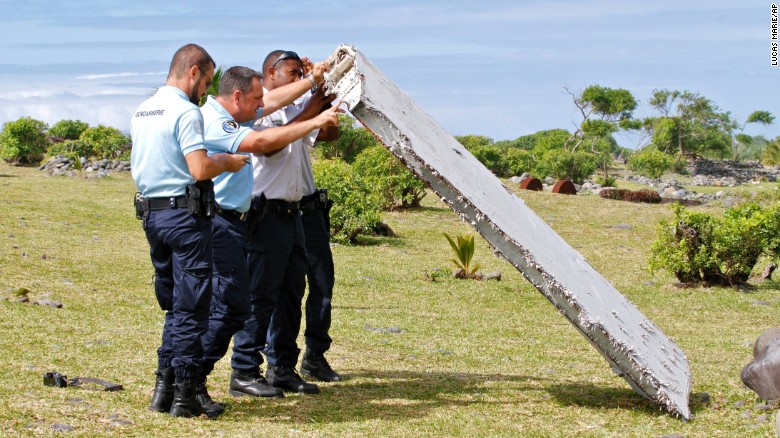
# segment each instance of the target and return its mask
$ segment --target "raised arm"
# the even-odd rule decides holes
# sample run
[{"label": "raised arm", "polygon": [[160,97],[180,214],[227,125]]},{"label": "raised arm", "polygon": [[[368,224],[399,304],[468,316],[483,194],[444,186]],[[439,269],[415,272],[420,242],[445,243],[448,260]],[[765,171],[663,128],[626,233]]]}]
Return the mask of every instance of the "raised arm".
[{"label": "raised arm", "polygon": [[309,74],[300,80],[294,82],[271,90],[264,94],[263,99],[263,105],[262,114],[270,114],[290,104],[309,90],[316,84],[321,84],[324,80],[324,74],[330,68],[324,62],[320,62],[313,65],[309,70]]},{"label": "raised arm", "polygon": [[330,108],[313,118],[293,121],[284,126],[264,129],[260,131],[254,131],[246,136],[239,146],[238,152],[248,152],[256,154],[268,154],[279,150],[296,140],[300,139],[315,129],[321,129],[330,126],[338,126],[338,108]]}]

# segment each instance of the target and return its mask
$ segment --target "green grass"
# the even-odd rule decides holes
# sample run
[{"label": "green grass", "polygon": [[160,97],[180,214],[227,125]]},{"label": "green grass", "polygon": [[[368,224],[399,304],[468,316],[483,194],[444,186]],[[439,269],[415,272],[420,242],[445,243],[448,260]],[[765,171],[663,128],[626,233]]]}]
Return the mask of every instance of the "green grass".
[{"label": "green grass", "polygon": [[[227,412],[217,420],[179,419],[148,411],[162,320],[150,283],[152,271],[145,239],[132,207],[134,185],[128,174],[99,180],[45,176],[36,169],[0,166],[0,298],[0,343],[0,435],[53,435],[58,424],[72,428],[68,436],[578,436],[774,436],[774,410],[760,423],[757,396],[741,384],[739,372],[751,359],[753,341],[767,328],[778,325],[778,283],[770,282],[747,294],[731,289],[673,288],[674,278],[662,272],[652,276],[647,269],[648,246],[654,238],[656,222],[671,214],[667,206],[632,204],[591,197],[522,192],[527,203],[686,352],[693,373],[692,422],[680,421],[634,393],[623,379],[613,375],[601,355],[507,262],[494,256],[486,242],[478,237],[475,258],[485,273],[502,270],[503,280],[484,282],[446,278],[430,283],[424,273],[450,266],[451,250],[443,234],[475,234],[433,195],[424,198],[424,208],[382,215],[399,237],[366,239],[366,245],[333,247],[337,271],[332,334],[335,343],[328,357],[334,367],[348,378],[342,383],[323,384],[320,396],[289,396],[280,400],[235,399],[228,396],[229,362],[221,360],[209,381],[212,397],[227,404]],[[43,387],[42,373],[55,370],[70,376],[98,377],[125,385],[121,393]],[[31,299],[47,297],[64,302],[62,310],[14,302],[10,291],[20,287],[31,289]],[[631,229],[615,229],[617,224],[631,224]],[[717,206],[697,207],[717,211]]]}]

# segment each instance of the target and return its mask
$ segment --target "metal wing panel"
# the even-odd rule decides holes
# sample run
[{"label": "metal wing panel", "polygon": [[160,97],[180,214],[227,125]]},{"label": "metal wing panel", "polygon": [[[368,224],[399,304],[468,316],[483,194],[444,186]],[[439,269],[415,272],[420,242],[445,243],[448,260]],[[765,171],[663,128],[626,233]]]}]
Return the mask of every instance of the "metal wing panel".
[{"label": "metal wing panel", "polygon": [[617,372],[641,395],[655,401],[673,413],[689,419],[690,370],[685,354],[631,303],[605,279],[576,251],[432,118],[421,109],[356,48],[345,45],[338,48],[329,58],[332,68],[326,87],[346,102],[352,112],[382,143],[423,180],[455,211],[467,221],[533,284],[597,349]]}]

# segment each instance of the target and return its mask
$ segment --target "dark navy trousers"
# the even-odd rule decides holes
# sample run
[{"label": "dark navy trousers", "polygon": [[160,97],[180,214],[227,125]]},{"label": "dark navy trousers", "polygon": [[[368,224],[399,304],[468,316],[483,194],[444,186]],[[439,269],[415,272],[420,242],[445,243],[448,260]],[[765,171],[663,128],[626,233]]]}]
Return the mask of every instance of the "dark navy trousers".
[{"label": "dark navy trousers", "polygon": [[331,309],[332,295],[335,279],[333,258],[330,246],[330,232],[326,225],[325,216],[326,212],[319,208],[303,215],[302,220],[304,229],[307,260],[308,295],[306,299],[306,309],[305,313],[306,327],[304,332],[306,347],[311,350],[323,353],[329,349],[332,342],[329,332],[331,324]]},{"label": "dark navy trousers", "polygon": [[203,350],[201,339],[208,329],[208,320],[211,297],[212,251],[212,219],[191,215],[185,207],[150,211],[144,227],[150,247],[150,255],[155,271],[155,292],[160,308],[166,312],[162,336],[162,343],[158,350],[158,367],[174,367],[176,378],[198,378]]},{"label": "dark navy trousers", "polygon": [[202,361],[203,377],[207,376],[214,368],[214,364],[226,354],[232,337],[242,328],[250,313],[250,301],[248,272],[246,256],[247,250],[247,231],[245,223],[234,215],[218,215],[213,220],[212,252],[213,256],[212,295],[208,330],[203,339],[204,356]]},{"label": "dark navy trousers", "polygon": [[305,288],[307,261],[302,221],[300,215],[281,215],[268,208],[247,241],[247,263],[249,270],[249,277],[252,313],[245,323],[244,328],[235,335],[232,360],[233,369],[249,370],[259,367],[263,361],[260,351],[265,352],[269,365],[295,367],[300,351],[296,342],[300,329],[302,315],[301,306]]}]

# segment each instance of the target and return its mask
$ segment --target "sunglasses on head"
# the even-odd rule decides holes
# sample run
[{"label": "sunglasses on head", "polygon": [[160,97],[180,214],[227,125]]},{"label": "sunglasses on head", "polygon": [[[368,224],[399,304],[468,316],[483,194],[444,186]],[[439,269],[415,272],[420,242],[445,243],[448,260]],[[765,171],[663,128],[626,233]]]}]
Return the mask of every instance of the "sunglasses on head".
[{"label": "sunglasses on head", "polygon": [[300,61],[302,61],[301,60],[297,53],[293,51],[285,51],[280,54],[276,59],[270,67],[275,68],[278,63],[285,60],[290,59],[294,59]]}]

